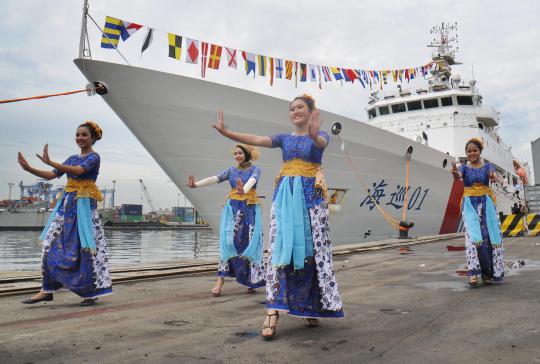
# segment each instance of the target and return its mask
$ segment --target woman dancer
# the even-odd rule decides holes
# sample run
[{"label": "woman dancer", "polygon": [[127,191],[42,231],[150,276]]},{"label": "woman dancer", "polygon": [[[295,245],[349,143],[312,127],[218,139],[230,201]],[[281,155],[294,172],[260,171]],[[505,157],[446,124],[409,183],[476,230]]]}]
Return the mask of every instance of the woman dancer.
[{"label": "woman dancer", "polygon": [[220,231],[220,257],[218,267],[218,276],[215,286],[211,291],[214,296],[220,296],[224,282],[224,277],[235,277],[237,282],[248,287],[248,293],[254,293],[257,288],[265,285],[263,259],[263,245],[260,201],[256,192],[256,186],[262,170],[251,162],[258,159],[258,150],[253,146],[238,144],[233,148],[233,154],[237,165],[229,168],[217,176],[209,177],[197,182],[194,181],[194,176],[190,174],[187,185],[192,188],[201,187],[228,180],[232,188],[222,212]]},{"label": "woman dancer", "polygon": [[342,303],[333,269],[331,246],[328,224],[328,208],[325,199],[326,189],[320,168],[323,152],[329,141],[328,134],[319,130],[323,121],[315,107],[315,102],[310,96],[304,95],[295,98],[290,104],[289,117],[293,125],[292,133],[275,135],[270,137],[235,132],[225,128],[223,113],[219,112],[218,121],[213,125],[222,135],[239,142],[265,147],[282,149],[283,164],[276,180],[271,216],[269,251],[266,280],[267,315],[261,330],[262,338],[269,339],[275,337],[277,321],[279,317],[278,310],[283,310],[292,315],[304,318],[307,327],[319,326],[318,318],[332,318],[343,317]]},{"label": "woman dancer", "polygon": [[469,283],[470,287],[476,287],[478,283],[477,275],[481,275],[484,285],[491,285],[494,281],[502,281],[504,274],[503,247],[500,226],[495,205],[495,196],[489,186],[489,182],[496,182],[495,167],[481,158],[483,147],[481,140],[474,138],[468,141],[465,146],[468,162],[458,168],[453,161],[451,171],[455,179],[463,179],[464,189],[461,211],[465,227],[465,241]]},{"label": "woman dancer", "polygon": [[112,285],[108,264],[104,234],[97,208],[97,200],[102,202],[103,198],[95,183],[99,172],[100,157],[92,148],[93,144],[102,137],[102,131],[96,123],[88,121],[77,127],[75,140],[80,149],[80,154],[73,155],[61,164],[50,159],[47,144],[43,150],[43,154],[38,156],[41,161],[54,168],[52,171],[40,170],[31,167],[22,154],[18,153],[18,161],[23,169],[41,178],[48,180],[67,174],[67,184],[63,194],[57,203],[40,237],[43,242],[42,271],[42,288],[40,292],[21,303],[30,304],[53,300],[53,292],[62,288],[67,288],[83,298],[82,306],[94,306],[96,298],[112,293]]}]

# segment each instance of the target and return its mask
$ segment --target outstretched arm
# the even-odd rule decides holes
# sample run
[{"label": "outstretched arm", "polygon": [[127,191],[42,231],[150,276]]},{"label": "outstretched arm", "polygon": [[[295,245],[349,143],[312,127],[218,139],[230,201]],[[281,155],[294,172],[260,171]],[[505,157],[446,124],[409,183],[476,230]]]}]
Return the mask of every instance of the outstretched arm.
[{"label": "outstretched arm", "polygon": [[214,184],[219,182],[219,180],[218,176],[214,176],[208,177],[199,181],[195,182],[194,175],[190,175],[188,178],[187,186],[191,188],[203,187],[206,186]]},{"label": "outstretched arm", "polygon": [[24,170],[36,176],[47,180],[51,180],[57,177],[57,176],[53,171],[39,170],[35,168],[31,167],[24,157],[20,151],[18,154],[18,162],[22,168]]},{"label": "outstretched arm", "polygon": [[260,136],[252,134],[235,132],[227,129],[224,124],[224,116],[223,111],[218,111],[218,120],[211,126],[214,128],[221,134],[226,137],[237,142],[243,143],[255,146],[266,147],[272,147],[272,141],[270,137],[266,136]]},{"label": "outstretched arm", "polygon": [[78,176],[86,172],[84,168],[80,166],[76,166],[66,165],[52,161],[49,156],[48,151],[48,144],[45,144],[43,151],[43,155],[36,154],[37,157],[44,163],[56,169],[61,172],[70,174]]}]

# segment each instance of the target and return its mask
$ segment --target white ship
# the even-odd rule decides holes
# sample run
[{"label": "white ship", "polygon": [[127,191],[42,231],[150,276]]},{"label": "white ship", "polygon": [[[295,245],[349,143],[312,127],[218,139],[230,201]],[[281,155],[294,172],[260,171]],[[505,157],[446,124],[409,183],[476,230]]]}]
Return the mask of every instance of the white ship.
[{"label": "white ship", "polygon": [[0,230],[6,229],[9,230],[38,230],[43,228],[47,222],[50,214],[50,210],[43,208],[25,208],[23,209],[0,209]]},{"label": "white ship", "polygon": [[[437,82],[448,85],[456,85],[443,90],[432,84],[429,89],[416,95],[397,95],[393,99],[373,100],[368,109],[371,116],[368,123],[321,110],[325,123],[322,128],[329,133],[333,124],[338,121],[342,127],[341,136],[360,178],[347,162],[337,137],[333,135],[324,155],[323,165],[328,186],[332,197],[330,223],[333,241],[336,245],[398,236],[398,230],[384,218],[374,203],[374,198],[386,213],[401,221],[405,198],[406,150],[412,146],[412,155],[406,219],[416,222],[409,235],[419,235],[455,232],[458,228],[462,183],[454,181],[448,170],[454,155],[461,157],[466,138],[480,133],[486,140],[498,122],[495,110],[479,106],[479,97],[473,88],[461,89],[450,77],[446,81],[439,78]],[[265,135],[291,131],[290,121],[285,117],[290,101],[203,80],[131,66],[90,59],[84,52],[85,28],[83,20],[80,55],[74,62],[88,80],[106,85],[107,93],[101,96],[138,139],[176,185],[214,229],[218,229],[221,210],[227,191],[224,186],[214,186],[201,189],[189,189],[185,183],[189,174],[195,173],[197,178],[213,175],[231,165],[230,151],[234,143],[220,135],[210,126],[215,120],[217,110],[223,110],[226,117],[226,123],[231,129]],[[264,197],[264,214],[267,227],[275,178],[281,165],[281,150],[265,150],[257,164],[262,167],[263,173],[257,192]],[[440,98],[468,96],[473,100],[470,105],[453,104],[449,107],[437,106],[437,111],[422,107],[416,111],[407,111],[407,103],[430,98]],[[516,177],[512,172],[511,155],[502,144],[492,144],[490,138],[485,157],[497,165],[506,176]],[[416,135],[425,129],[420,128],[435,113],[442,115],[435,118],[428,130],[429,145],[416,141]],[[387,117],[381,113],[381,107],[388,106],[392,108],[393,103],[404,103],[406,112],[402,113],[390,113]],[[476,129],[454,126],[454,111],[458,112],[455,122],[461,125],[470,120],[475,120]],[[446,133],[454,135],[448,148],[442,138],[444,121]],[[371,189],[371,199],[360,179]],[[495,158],[495,154],[505,152],[504,157]],[[451,62],[445,55],[442,60]],[[440,125],[433,122],[440,119]],[[143,84],[145,92],[140,92]],[[484,129],[478,127],[480,121]]]},{"label": "white ship", "polygon": [[22,180],[18,185],[20,189],[20,199],[11,200],[11,190],[9,204],[0,209],[0,230],[4,229],[15,230],[38,230],[44,227],[49,217],[52,206],[55,202],[55,198],[63,189],[53,189],[53,185],[43,180],[38,180],[35,184],[24,185]]},{"label": "white ship", "polygon": [[459,64],[455,59],[454,37],[451,32],[456,29],[455,25],[441,24],[430,31],[437,36],[428,46],[435,49],[432,55],[433,66],[427,87],[411,91],[399,86],[396,92],[386,92],[381,95],[377,92],[372,93],[367,109],[370,124],[425,144],[455,157],[462,163],[466,162],[465,145],[466,141],[474,137],[481,139],[484,144],[482,156],[485,160],[495,165],[499,181],[492,185],[497,198],[498,210],[508,215],[514,202],[521,203],[515,194],[516,190],[515,186],[526,182],[526,172],[518,174],[521,165],[512,155],[511,148],[503,142],[497,131],[499,124],[499,113],[491,106],[483,105],[483,99],[476,86],[475,79],[468,82],[463,81],[460,75],[452,73],[451,66]]}]

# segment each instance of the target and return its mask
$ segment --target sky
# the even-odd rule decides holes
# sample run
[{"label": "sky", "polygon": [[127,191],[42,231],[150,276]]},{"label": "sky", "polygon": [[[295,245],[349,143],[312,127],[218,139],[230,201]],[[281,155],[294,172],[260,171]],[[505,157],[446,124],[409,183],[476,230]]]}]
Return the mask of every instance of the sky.
[{"label": "sky", "polygon": [[[390,69],[421,66],[430,60],[430,49],[425,46],[431,40],[430,29],[441,22],[458,22],[459,51],[456,58],[464,64],[453,69],[465,79],[475,78],[485,105],[490,105],[500,112],[501,119],[499,133],[520,160],[532,162],[530,142],[540,136],[540,87],[536,78],[540,73],[540,30],[537,24],[540,5],[539,1],[481,1],[457,0],[450,2],[416,1],[340,1],[339,5],[329,1],[264,0],[192,1],[92,0],[89,12],[101,27],[106,14],[155,28],[154,42],[141,58],[140,49],[146,30],[140,30],[118,47],[132,65],[193,77],[200,77],[200,67],[167,57],[167,32],[247,51],[308,63],[364,69]],[[156,207],[162,209],[187,203],[175,185],[99,96],[89,97],[83,94],[0,105],[0,199],[9,197],[8,182],[31,184],[37,179],[19,168],[17,161],[17,151],[23,151],[33,167],[47,169],[35,156],[48,142],[51,157],[58,162],[78,152],[74,139],[76,127],[85,120],[97,121],[105,132],[103,138],[94,148],[100,153],[102,162],[98,184],[102,188],[112,188],[112,181],[116,179],[116,203],[145,203],[138,179],[143,180]],[[78,55],[83,1],[59,0],[51,2],[2,0],[0,6],[0,100],[82,89],[87,82],[72,62]],[[315,83],[307,83],[297,89],[289,82],[277,80],[271,88],[267,79],[247,77],[238,69],[207,70],[207,80],[287,99],[306,92],[314,95],[319,108],[364,121],[369,92],[355,84],[342,86],[336,82],[319,90]],[[123,63],[115,51],[100,48],[99,29],[89,20],[90,47],[94,59]],[[15,186],[13,196],[19,193]]]}]

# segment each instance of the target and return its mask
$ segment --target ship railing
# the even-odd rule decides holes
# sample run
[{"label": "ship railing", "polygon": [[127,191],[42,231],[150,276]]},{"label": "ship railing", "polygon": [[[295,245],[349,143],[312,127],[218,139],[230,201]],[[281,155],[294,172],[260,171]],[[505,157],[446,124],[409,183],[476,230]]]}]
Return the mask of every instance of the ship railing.
[{"label": "ship railing", "polygon": [[431,129],[436,129],[452,127],[458,127],[473,128],[478,129],[478,123],[475,121],[460,121],[456,120],[454,124],[453,117],[438,118],[435,120],[431,119],[427,120],[424,118],[415,121],[390,123],[380,124],[383,128],[397,131],[399,133],[404,132],[408,132],[423,131]]},{"label": "ship railing", "polygon": [[491,188],[495,191],[507,197],[511,200],[515,202],[518,202],[519,200],[515,193],[516,192],[515,188],[508,185],[506,186],[499,182],[494,182],[496,183],[491,183]]}]

